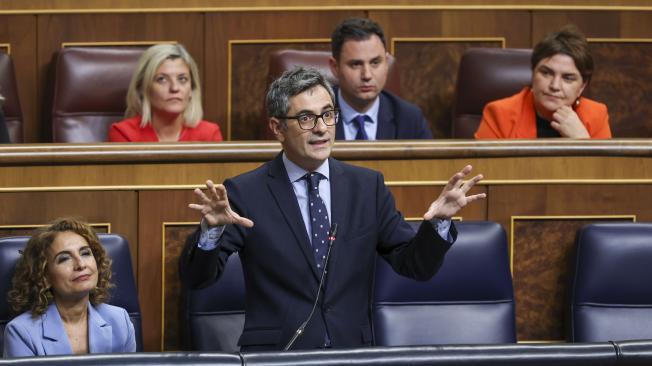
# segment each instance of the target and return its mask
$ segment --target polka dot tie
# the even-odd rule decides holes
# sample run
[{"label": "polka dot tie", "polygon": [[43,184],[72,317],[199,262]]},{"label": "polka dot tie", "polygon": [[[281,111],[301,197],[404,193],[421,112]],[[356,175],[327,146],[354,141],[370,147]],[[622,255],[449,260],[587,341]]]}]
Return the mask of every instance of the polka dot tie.
[{"label": "polka dot tie", "polygon": [[314,172],[306,174],[305,178],[308,185],[308,202],[310,214],[310,218],[312,235],[311,240],[313,252],[319,272],[323,270],[327,249],[329,226],[330,227],[327,209],[319,193],[319,184],[320,180],[325,178],[322,174]]}]

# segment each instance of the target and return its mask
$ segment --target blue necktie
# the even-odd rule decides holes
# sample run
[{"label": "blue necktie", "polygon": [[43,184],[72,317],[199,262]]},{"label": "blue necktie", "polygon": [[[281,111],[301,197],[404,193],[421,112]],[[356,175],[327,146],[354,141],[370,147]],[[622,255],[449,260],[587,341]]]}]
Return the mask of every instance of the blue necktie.
[{"label": "blue necktie", "polygon": [[355,140],[368,140],[368,136],[367,135],[364,127],[367,116],[362,114],[357,116],[353,119],[353,122],[357,125],[358,129],[357,133],[355,137]]},{"label": "blue necktie", "polygon": [[306,173],[306,178],[308,186],[308,200],[312,235],[311,239],[313,252],[319,272],[323,270],[327,250],[327,246],[329,227],[329,221],[327,209],[322,199],[319,194],[319,181],[326,178],[321,174],[316,172]]}]

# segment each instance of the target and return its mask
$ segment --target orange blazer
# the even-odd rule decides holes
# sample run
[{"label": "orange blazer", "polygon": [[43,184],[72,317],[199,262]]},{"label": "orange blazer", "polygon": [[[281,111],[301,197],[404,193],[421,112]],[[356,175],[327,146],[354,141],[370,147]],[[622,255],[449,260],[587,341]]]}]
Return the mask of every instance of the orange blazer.
[{"label": "orange blazer", "polygon": [[[485,106],[479,127],[474,136],[478,139],[537,139],[536,118],[533,96],[530,87],[526,87],[518,93],[510,97],[491,102]],[[581,97],[580,102],[575,111],[586,128],[591,138],[611,138],[611,133],[609,125],[607,108],[604,104],[585,98]]]},{"label": "orange blazer", "polygon": [[[108,142],[159,142],[158,137],[153,127],[149,124],[143,128],[140,128],[141,116],[135,116],[125,120],[112,124],[108,133]],[[202,120],[193,128],[184,126],[179,137],[179,142],[190,141],[222,141],[223,139],[219,125],[206,121]]]}]

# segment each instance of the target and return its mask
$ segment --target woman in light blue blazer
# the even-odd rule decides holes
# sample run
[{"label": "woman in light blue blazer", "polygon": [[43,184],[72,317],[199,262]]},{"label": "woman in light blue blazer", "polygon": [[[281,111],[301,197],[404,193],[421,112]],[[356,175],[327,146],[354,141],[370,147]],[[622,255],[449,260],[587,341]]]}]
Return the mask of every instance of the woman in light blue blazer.
[{"label": "woman in light blue blazer", "polygon": [[111,286],[111,262],[93,230],[86,224],[75,219],[64,218],[57,220],[48,227],[38,230],[30,239],[17,266],[8,300],[14,310],[22,313],[6,325],[4,337],[4,357],[123,352],[134,352],[136,348],[134,328],[125,309],[103,303],[108,299],[108,291]]}]

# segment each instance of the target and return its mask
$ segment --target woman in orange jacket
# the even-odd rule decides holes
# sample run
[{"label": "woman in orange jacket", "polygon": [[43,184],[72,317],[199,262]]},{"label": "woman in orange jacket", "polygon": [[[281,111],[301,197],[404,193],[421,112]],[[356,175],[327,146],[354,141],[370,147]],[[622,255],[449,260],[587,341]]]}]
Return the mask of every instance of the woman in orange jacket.
[{"label": "woman in orange jacket", "polygon": [[475,134],[475,139],[510,139],[519,138],[530,139],[543,137],[594,138],[611,138],[607,107],[603,104],[580,96],[591,79],[593,71],[593,62],[587,41],[575,27],[566,27],[558,32],[549,34],[534,47],[531,61],[533,73],[531,86],[510,97],[491,102],[485,106],[481,122]]}]

